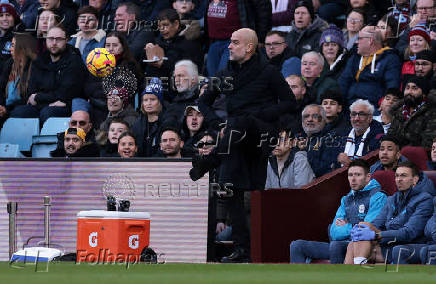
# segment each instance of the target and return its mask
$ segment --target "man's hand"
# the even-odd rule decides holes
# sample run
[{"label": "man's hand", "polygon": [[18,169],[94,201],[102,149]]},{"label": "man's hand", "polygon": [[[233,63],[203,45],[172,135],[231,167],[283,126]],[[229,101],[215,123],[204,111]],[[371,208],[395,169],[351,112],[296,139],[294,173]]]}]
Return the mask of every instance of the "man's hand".
[{"label": "man's hand", "polygon": [[7,111],[5,107],[6,106],[1,106],[0,104],[0,116],[3,117],[6,115]]},{"label": "man's hand", "polygon": [[351,232],[352,241],[354,242],[359,241],[367,241],[374,240],[376,235],[376,232],[372,230],[371,229],[368,225],[364,224],[358,224],[354,226]]},{"label": "man's hand", "polygon": [[28,99],[27,104],[29,104],[34,106],[38,103],[35,101],[35,98],[37,94],[35,93],[31,95]]},{"label": "man's hand", "polygon": [[54,107],[66,107],[66,104],[65,103],[58,100],[59,101],[54,102],[50,104],[49,105],[49,106]]},{"label": "man's hand", "polygon": [[420,21],[420,17],[419,14],[415,14],[411,17],[410,21],[409,26],[411,29],[415,27]]},{"label": "man's hand", "polygon": [[226,224],[225,224],[221,222],[219,222],[218,224],[217,222],[216,230],[216,234],[221,233],[223,231],[227,228]]},{"label": "man's hand", "polygon": [[165,55],[163,48],[156,44],[156,45],[152,43],[149,43],[144,47],[146,54],[148,60],[152,60],[156,58],[157,58],[160,60],[156,62],[153,62],[147,63],[155,67],[159,68],[162,66],[163,62],[163,58]]},{"label": "man's hand", "polygon": [[348,156],[348,155],[344,153],[340,153],[337,158],[337,161],[343,165],[343,166],[348,167],[351,162],[351,160]]},{"label": "man's hand", "polygon": [[337,218],[335,222],[335,225],[338,226],[343,226],[347,224],[348,223],[347,221],[340,218]]}]

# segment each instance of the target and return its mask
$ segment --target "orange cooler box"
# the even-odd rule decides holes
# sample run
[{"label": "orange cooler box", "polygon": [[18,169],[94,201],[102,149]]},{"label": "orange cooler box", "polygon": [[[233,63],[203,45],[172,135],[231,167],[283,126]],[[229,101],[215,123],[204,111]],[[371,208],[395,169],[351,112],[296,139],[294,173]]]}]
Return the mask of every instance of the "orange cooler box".
[{"label": "orange cooler box", "polygon": [[150,214],[145,212],[126,212],[112,211],[92,210],[90,211],[82,211],[77,214],[78,223],[77,228],[77,262],[110,263],[116,262],[120,263],[131,262],[139,262],[140,256],[143,249],[149,246],[150,224]]}]

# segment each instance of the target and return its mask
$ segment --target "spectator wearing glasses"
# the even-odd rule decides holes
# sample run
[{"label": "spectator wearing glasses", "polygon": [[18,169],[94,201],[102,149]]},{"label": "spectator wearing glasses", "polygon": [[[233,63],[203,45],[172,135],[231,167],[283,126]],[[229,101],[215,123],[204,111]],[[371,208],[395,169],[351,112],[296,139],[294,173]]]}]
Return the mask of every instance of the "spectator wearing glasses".
[{"label": "spectator wearing glasses", "polygon": [[345,145],[342,152],[337,157],[337,161],[344,166],[348,166],[352,160],[357,159],[380,147],[380,140],[384,134],[384,130],[381,124],[377,121],[373,120],[374,106],[367,100],[358,99],[350,107],[350,111],[351,129],[348,135],[343,138],[342,145]]},{"label": "spectator wearing glasses", "polygon": [[434,72],[434,67],[436,67],[435,63],[436,55],[430,50],[424,50],[422,51],[417,53],[414,67],[416,76],[425,78],[427,80],[431,80],[433,76]]},{"label": "spectator wearing glasses", "polygon": [[121,119],[127,122],[130,127],[132,127],[136,120],[138,116],[133,107],[129,105],[130,98],[128,92],[125,88],[114,88],[108,93],[107,98],[107,103],[108,115],[106,119],[100,126],[100,130],[107,131],[110,123],[113,118]]},{"label": "spectator wearing glasses", "polygon": [[434,0],[416,0],[416,14],[412,16],[409,25],[400,36],[399,40],[395,47],[399,52],[401,54],[405,54],[406,49],[409,45],[409,34],[417,25],[424,24],[427,31],[429,32],[431,40],[431,47],[435,48],[436,29],[435,20],[436,12]]},{"label": "spectator wearing glasses", "polygon": [[344,34],[345,46],[347,50],[349,50],[353,49],[353,48],[357,42],[358,38],[358,34],[361,29],[365,26],[366,22],[365,14],[363,10],[358,8],[355,8],[350,11],[347,16],[346,27],[346,31],[345,29]]},{"label": "spectator wearing glasses", "polygon": [[436,137],[436,93],[433,89],[430,93],[429,82],[422,77],[411,76],[405,83],[404,88],[404,99],[402,100],[392,107],[391,112],[392,118],[392,124],[388,132],[388,133],[397,137],[403,146],[408,145],[427,147],[430,148],[432,145],[433,138]]},{"label": "spectator wearing glasses", "polygon": [[[304,133],[297,135],[298,139],[297,145],[300,150],[307,152],[307,157],[310,165],[316,177],[319,177],[329,172],[334,169],[338,150],[336,146],[331,139],[335,137],[329,137],[329,134],[325,128],[326,124],[326,114],[323,106],[312,104],[307,106],[303,109],[302,116],[302,126]],[[330,143],[326,143],[328,138]]]},{"label": "spectator wearing glasses", "polygon": [[291,75],[300,75],[300,71],[301,61],[296,57],[292,57],[293,55],[291,50],[288,46],[285,39],[286,37],[286,33],[279,31],[271,31],[266,35],[265,42],[265,49],[266,55],[270,63],[278,68],[282,73],[285,78]]},{"label": "spectator wearing glasses", "polygon": [[[86,135],[85,142],[96,142],[95,130],[93,129],[93,125],[91,121],[90,115],[88,112],[80,110],[73,112],[70,118],[69,124],[69,128],[80,128],[84,131]],[[57,143],[57,148],[51,152],[51,156],[56,156],[62,155],[63,151],[65,151],[64,146],[64,138],[65,132],[57,133],[58,142]]]},{"label": "spectator wearing glasses", "polygon": [[383,40],[380,32],[373,26],[367,26],[359,32],[358,49],[357,54],[353,54],[348,60],[343,72],[339,77],[338,82],[341,88],[342,93],[346,101],[346,105],[351,105],[355,100],[360,99],[368,100],[373,105],[377,105],[378,101],[383,97],[387,89],[400,87],[400,80],[401,64],[400,59],[396,53],[390,47],[383,47]]},{"label": "spectator wearing glasses", "polygon": [[27,101],[27,105],[23,105],[16,108],[16,117],[31,118],[39,118],[41,126],[50,117],[65,117],[70,115],[71,105],[73,98],[82,96],[83,83],[87,75],[87,71],[84,65],[79,52],[74,48],[67,44],[67,35],[65,30],[60,27],[52,27],[47,34],[47,51],[39,55],[32,65],[31,70],[32,75],[30,78],[28,90],[29,96]]}]

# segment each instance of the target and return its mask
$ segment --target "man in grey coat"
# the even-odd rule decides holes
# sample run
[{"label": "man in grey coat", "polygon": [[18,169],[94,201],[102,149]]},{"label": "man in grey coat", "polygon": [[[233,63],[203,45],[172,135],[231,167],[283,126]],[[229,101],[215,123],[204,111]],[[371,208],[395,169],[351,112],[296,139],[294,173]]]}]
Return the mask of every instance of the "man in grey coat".
[{"label": "man in grey coat", "polygon": [[272,155],[269,159],[267,171],[267,178],[265,186],[265,189],[280,188],[299,188],[307,184],[313,180],[315,176],[307,158],[307,152],[298,148],[294,148],[294,135],[290,131],[284,130],[280,132],[278,139],[277,145],[272,152]]}]

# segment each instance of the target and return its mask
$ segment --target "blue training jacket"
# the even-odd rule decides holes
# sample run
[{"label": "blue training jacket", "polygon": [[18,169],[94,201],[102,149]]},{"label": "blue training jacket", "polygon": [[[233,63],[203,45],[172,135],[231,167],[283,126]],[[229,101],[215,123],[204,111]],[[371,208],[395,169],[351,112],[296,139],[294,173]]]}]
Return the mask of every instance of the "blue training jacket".
[{"label": "blue training jacket", "polygon": [[423,236],[425,227],[428,220],[433,214],[433,198],[429,193],[421,191],[415,187],[413,187],[405,193],[397,191],[395,194],[389,197],[385,206],[375,220],[374,219],[373,225],[382,231],[381,234],[382,239],[380,243],[383,244],[388,244],[414,243],[425,242]]},{"label": "blue training jacket", "polygon": [[[371,179],[369,183],[361,190],[357,191],[352,190],[345,196],[341,200],[341,204],[336,213],[336,215],[330,227],[330,238],[334,241],[345,240],[350,239],[350,234],[352,227],[360,222],[368,222],[372,223],[373,221],[385,205],[387,200],[387,197],[385,193],[381,191],[381,186],[375,179]],[[337,218],[345,220],[349,223],[343,226],[337,226],[335,223]]]}]

